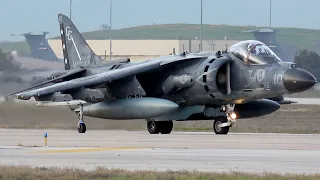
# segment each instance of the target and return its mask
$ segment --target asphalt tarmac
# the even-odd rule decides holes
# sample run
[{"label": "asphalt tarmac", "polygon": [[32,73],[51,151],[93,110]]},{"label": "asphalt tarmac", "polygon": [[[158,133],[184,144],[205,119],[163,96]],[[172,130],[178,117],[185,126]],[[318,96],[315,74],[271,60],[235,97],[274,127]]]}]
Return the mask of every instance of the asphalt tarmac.
[{"label": "asphalt tarmac", "polygon": [[[240,134],[216,135],[209,133],[187,132],[174,132],[169,135],[151,135],[144,131],[101,131],[88,129],[85,134],[79,134],[74,130],[30,130],[8,129],[0,129],[0,164],[15,165],[70,167],[82,168],[87,171],[100,166],[108,168],[118,168],[132,170],[156,170],[160,171],[171,170],[189,170],[225,172],[236,171],[256,173],[268,172],[281,173],[305,173],[307,174],[320,172],[320,135],[295,134],[297,135],[285,134]],[[44,133],[48,133],[47,146],[44,146]]]},{"label": "asphalt tarmac", "polygon": [[320,98],[285,98],[285,100],[290,100],[296,102],[298,103],[296,104],[307,105],[320,105]]}]

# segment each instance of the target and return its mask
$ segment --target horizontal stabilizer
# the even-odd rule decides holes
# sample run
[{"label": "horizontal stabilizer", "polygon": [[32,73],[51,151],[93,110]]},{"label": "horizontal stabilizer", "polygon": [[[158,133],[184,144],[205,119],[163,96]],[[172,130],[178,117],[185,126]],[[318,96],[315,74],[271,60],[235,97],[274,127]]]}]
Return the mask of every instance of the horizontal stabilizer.
[{"label": "horizontal stabilizer", "polygon": [[85,104],[88,102],[81,100],[73,100],[71,101],[55,102],[39,102],[36,106],[40,107],[53,106],[62,106],[77,105]]}]

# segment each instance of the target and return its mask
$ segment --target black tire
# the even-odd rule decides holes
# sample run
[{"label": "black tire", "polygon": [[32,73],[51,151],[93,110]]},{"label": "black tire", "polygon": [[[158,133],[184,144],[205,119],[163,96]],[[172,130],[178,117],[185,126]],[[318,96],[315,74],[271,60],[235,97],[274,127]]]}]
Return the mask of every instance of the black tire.
[{"label": "black tire", "polygon": [[78,127],[78,132],[81,133],[85,133],[86,131],[86,125],[84,123],[80,123]]},{"label": "black tire", "polygon": [[173,122],[171,121],[162,121],[161,124],[161,128],[160,133],[163,134],[170,134],[172,132],[173,126]]},{"label": "black tire", "polygon": [[159,134],[161,129],[161,122],[155,121],[147,121],[147,128],[149,133],[152,134]]},{"label": "black tire", "polygon": [[228,121],[227,118],[228,117],[220,117],[216,118],[213,124],[213,129],[215,133],[215,134],[222,135],[228,134],[230,126],[229,128],[229,126],[225,127],[218,127],[218,125],[224,123]]}]

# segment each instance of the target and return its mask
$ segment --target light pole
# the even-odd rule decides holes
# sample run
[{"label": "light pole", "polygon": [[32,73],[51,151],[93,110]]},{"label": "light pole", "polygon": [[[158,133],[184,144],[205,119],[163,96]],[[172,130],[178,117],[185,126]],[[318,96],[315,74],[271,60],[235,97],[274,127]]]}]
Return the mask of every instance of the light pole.
[{"label": "light pole", "polygon": [[69,16],[71,20],[72,8],[72,0],[70,0],[70,8],[69,6],[70,10],[69,9],[70,16]]},{"label": "light pole", "polygon": [[202,0],[201,1],[201,19],[200,32],[200,51],[202,51]]},{"label": "light pole", "polygon": [[112,58],[112,39],[111,41],[112,35],[112,0],[110,0],[110,24],[109,35],[109,39],[110,53],[110,62]]},{"label": "light pole", "polygon": [[272,18],[272,0],[270,0],[270,8],[269,21],[269,28],[271,28]]}]

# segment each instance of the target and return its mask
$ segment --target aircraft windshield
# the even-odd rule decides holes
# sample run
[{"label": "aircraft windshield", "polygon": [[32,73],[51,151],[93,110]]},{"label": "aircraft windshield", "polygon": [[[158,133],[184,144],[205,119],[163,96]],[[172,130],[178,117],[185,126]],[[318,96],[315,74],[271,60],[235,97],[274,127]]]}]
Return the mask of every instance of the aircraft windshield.
[{"label": "aircraft windshield", "polygon": [[242,41],[230,47],[229,52],[239,59],[243,61],[248,64],[269,64],[277,62],[282,60],[271,50],[271,49],[264,44],[258,41]]}]

